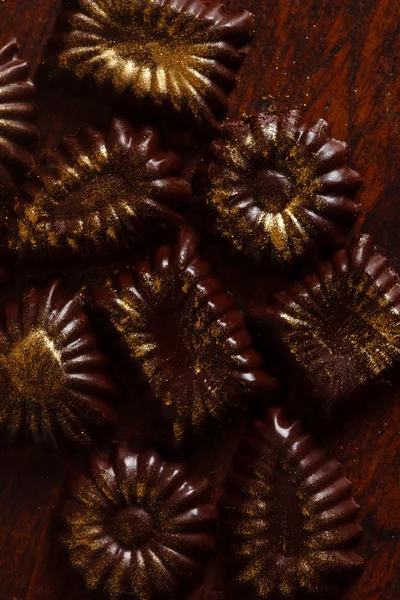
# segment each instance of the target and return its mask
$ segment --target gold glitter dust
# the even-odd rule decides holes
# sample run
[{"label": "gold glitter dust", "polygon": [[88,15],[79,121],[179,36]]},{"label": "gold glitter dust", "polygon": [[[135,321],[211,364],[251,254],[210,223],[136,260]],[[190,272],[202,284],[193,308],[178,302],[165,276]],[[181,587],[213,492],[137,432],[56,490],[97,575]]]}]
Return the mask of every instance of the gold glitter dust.
[{"label": "gold glitter dust", "polygon": [[[91,457],[88,475],[82,475],[72,484],[70,498],[67,502],[64,517],[68,529],[62,539],[68,550],[72,565],[81,571],[89,588],[105,590],[113,599],[125,594],[152,600],[162,594],[188,590],[188,580],[192,586],[200,583],[204,573],[204,563],[214,548],[214,540],[210,530],[216,518],[216,511],[211,502],[211,489],[206,479],[187,477],[187,467],[182,463],[170,463],[163,461],[159,455],[151,450],[144,450],[138,453],[119,446],[114,463],[104,455],[96,454]],[[111,496],[114,502],[107,501]]]},{"label": "gold glitter dust", "polygon": [[[89,328],[88,320],[81,307],[78,297],[64,296],[59,282],[55,282],[44,288],[32,288],[26,291],[21,301],[9,299],[3,304],[3,324],[0,328],[0,429],[5,436],[12,439],[21,433],[28,434],[41,443],[50,443],[56,446],[67,441],[83,444],[91,443],[91,429],[113,419],[113,411],[103,401],[113,393],[113,386],[101,370],[105,361],[97,351],[95,342]],[[82,336],[85,342],[77,345]]]},{"label": "gold glitter dust", "polygon": [[78,252],[83,242],[100,247],[104,244],[121,244],[121,236],[134,241],[139,235],[138,223],[148,219],[153,221],[161,218],[172,224],[180,223],[180,217],[166,206],[163,202],[185,202],[191,196],[188,184],[174,175],[179,167],[179,161],[173,153],[161,149],[159,136],[152,128],[134,129],[123,119],[114,119],[107,136],[92,129],[83,129],[78,136],[65,139],[58,149],[44,158],[13,205],[17,218],[18,231],[16,237],[11,237],[10,245],[13,250],[28,247],[46,249],[63,247]]},{"label": "gold glitter dust", "polygon": [[168,101],[178,112],[189,108],[196,118],[214,122],[214,109],[225,109],[227,101],[227,92],[235,80],[235,69],[231,63],[239,65],[244,56],[240,49],[253,33],[254,25],[252,16],[245,11],[230,15],[218,6],[208,7],[199,0],[183,3],[179,0],[162,0],[158,3],[151,0],[116,0],[111,4],[106,0],[78,0],[79,10],[66,13],[67,29],[61,24],[63,47],[56,60],[59,66],[72,72],[79,77],[91,76],[100,85],[110,82],[117,93],[132,93],[139,100],[150,98],[158,105]]},{"label": "gold glitter dust", "polygon": [[[366,273],[354,283],[349,277],[346,290],[342,281],[326,281],[326,286],[316,289],[308,307],[291,302],[280,316],[291,325],[293,331],[285,335],[284,340],[301,363],[309,370],[315,361],[311,347],[305,354],[302,343],[299,339],[298,332],[309,333],[312,340],[313,348],[321,347],[333,357],[346,357],[351,346],[351,352],[363,359],[363,370],[359,375],[361,382],[379,375],[395,361],[400,360],[400,316],[393,310],[392,299],[383,295],[373,279]],[[345,302],[348,311],[337,316],[337,323],[333,325],[334,315]],[[318,314],[314,312],[314,304],[319,306]],[[324,369],[324,363],[318,364],[318,369]],[[328,370],[324,375],[330,378]]]},{"label": "gold glitter dust", "polygon": [[[247,253],[256,258],[271,254],[283,262],[290,262],[302,257],[322,231],[326,240],[339,238],[343,235],[335,220],[341,213],[349,219],[355,217],[356,209],[350,198],[343,200],[343,196],[350,196],[360,183],[358,175],[347,166],[346,145],[329,137],[326,123],[321,120],[312,126],[307,127],[295,110],[281,116],[262,114],[251,117],[244,122],[236,121],[225,126],[223,139],[213,143],[214,162],[210,166],[211,189],[208,196],[208,202],[215,211],[221,233],[238,251]],[[341,195],[336,194],[340,186]]]},{"label": "gold glitter dust", "polygon": [[114,289],[103,290],[98,304],[129,352],[130,357],[138,361],[155,395],[170,410],[175,439],[180,441],[189,428],[199,432],[207,421],[219,421],[229,407],[237,408],[243,396],[260,386],[268,393],[273,387],[272,382],[261,369],[262,359],[253,348],[251,339],[246,330],[243,317],[233,306],[233,299],[224,291],[220,282],[210,274],[210,267],[198,254],[198,246],[194,235],[189,229],[183,229],[175,248],[162,248],[156,254],[152,264],[139,264],[132,274],[121,275]]},{"label": "gold glitter dust", "polygon": [[[50,403],[53,397],[60,394],[65,384],[66,378],[61,361],[61,354],[57,349],[54,341],[49,338],[46,332],[40,329],[35,329],[12,346],[8,354],[0,357],[1,369],[7,372],[10,382],[10,393],[14,402],[23,401],[28,398],[37,403],[43,403],[45,398]],[[46,385],[43,385],[43,375],[47,373]]]},{"label": "gold glitter dust", "polygon": [[[272,327],[278,326],[281,343],[304,370],[317,395],[328,393],[335,397],[351,394],[369,382],[379,377],[400,360],[400,313],[397,299],[400,289],[398,277],[387,265],[387,259],[377,254],[370,236],[363,235],[355,241],[350,249],[337,252],[331,262],[319,265],[315,273],[299,281],[292,292],[291,287],[276,296],[275,304],[271,307]],[[259,317],[262,322],[264,311],[261,307]]]},{"label": "gold glitter dust", "polygon": [[[137,294],[134,287],[121,293],[113,308],[107,307],[112,324],[122,335],[129,348],[131,356],[139,360],[157,396],[167,404],[176,403],[178,421],[174,425],[175,438],[180,440],[191,418],[196,429],[207,416],[217,417],[225,402],[226,392],[224,388],[228,383],[230,365],[229,348],[222,349],[220,360],[222,367],[217,368],[216,353],[218,354],[217,341],[208,327],[208,332],[201,315],[197,315],[192,302],[200,299],[201,293],[195,290],[196,282],[191,283],[181,301],[185,307],[176,320],[169,317],[168,310],[156,317],[151,307],[159,307],[169,294],[174,295],[176,280],[167,277],[163,282],[155,277],[154,286],[152,277],[146,284],[146,292],[151,295],[151,301],[147,294],[146,302],[141,294]],[[170,324],[170,336],[176,338],[179,347],[168,356],[163,354],[163,340],[158,338],[157,322]],[[190,398],[191,406],[184,407],[179,405],[179,390],[169,392],[169,385],[178,383],[191,389],[184,392]],[[174,321],[178,329],[173,334]],[[192,319],[196,319],[193,331]],[[159,360],[157,352],[163,355]],[[215,349],[211,354],[210,345]]]}]

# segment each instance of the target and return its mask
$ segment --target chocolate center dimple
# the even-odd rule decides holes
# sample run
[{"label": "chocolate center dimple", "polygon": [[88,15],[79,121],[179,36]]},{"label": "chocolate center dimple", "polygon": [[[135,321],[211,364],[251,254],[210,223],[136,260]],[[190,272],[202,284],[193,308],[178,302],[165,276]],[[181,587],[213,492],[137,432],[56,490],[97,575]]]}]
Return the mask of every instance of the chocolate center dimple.
[{"label": "chocolate center dimple", "polygon": [[147,26],[144,24],[129,29],[124,22],[124,27],[118,26],[113,29],[110,33],[110,38],[112,42],[109,47],[114,54],[125,62],[132,61],[136,64],[153,68],[160,64],[166,67],[166,63],[171,62],[179,57],[181,43],[180,37],[176,34],[174,38],[169,37],[168,32],[164,30],[160,30],[150,24]]},{"label": "chocolate center dimple", "polygon": [[80,182],[71,187],[68,194],[60,201],[56,204],[46,208],[51,212],[52,216],[59,219],[66,218],[83,218],[112,204],[120,203],[134,196],[135,190],[130,191],[127,186],[123,178],[119,175],[108,173],[99,175],[95,175],[91,180]]},{"label": "chocolate center dimple", "polygon": [[114,530],[117,541],[123,546],[131,548],[143,545],[151,538],[153,528],[152,519],[147,511],[137,506],[127,506],[118,512],[116,517]]},{"label": "chocolate center dimple", "polygon": [[364,317],[363,311],[356,306],[355,309],[351,306],[351,298],[348,298],[348,309],[346,313],[338,316],[336,313],[336,303],[341,297],[346,304],[346,299],[345,290],[337,289],[334,297],[335,301],[331,304],[322,306],[323,310],[319,313],[318,324],[313,330],[313,336],[330,355],[333,359],[337,360],[344,357],[347,361],[352,354],[362,362],[374,349],[380,345],[380,333],[378,325],[379,319],[371,308],[370,313],[375,322],[370,323]]},{"label": "chocolate center dimple", "polygon": [[298,497],[296,491],[296,485],[290,482],[288,474],[281,469],[276,469],[276,480],[274,484],[274,501],[273,514],[270,521],[273,533],[277,546],[276,550],[286,556],[293,556],[300,553],[307,538],[307,534],[304,527],[304,519]]},{"label": "chocolate center dimple", "polygon": [[255,173],[253,184],[256,190],[256,199],[265,211],[275,214],[282,211],[290,202],[295,193],[295,187],[291,179],[286,175],[277,171],[268,169],[261,169]]},{"label": "chocolate center dimple", "polygon": [[183,337],[183,334],[181,322],[182,317],[180,313],[168,312],[163,314],[161,313],[156,316],[153,323],[153,327],[154,337],[157,343],[157,345],[162,355],[169,359],[179,360],[182,363],[186,362],[187,356],[187,351]]}]

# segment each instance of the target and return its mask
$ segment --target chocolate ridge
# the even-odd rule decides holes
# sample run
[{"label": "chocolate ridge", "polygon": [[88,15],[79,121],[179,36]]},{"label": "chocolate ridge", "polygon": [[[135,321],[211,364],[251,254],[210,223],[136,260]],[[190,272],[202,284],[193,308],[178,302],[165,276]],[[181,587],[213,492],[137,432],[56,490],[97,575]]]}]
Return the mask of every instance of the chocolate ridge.
[{"label": "chocolate ridge", "polygon": [[29,76],[30,72],[30,64],[18,57],[19,46],[17,41],[14,37],[0,49],[0,198],[6,198],[13,197],[17,192],[22,178],[27,171],[33,167],[34,162],[31,151],[39,136],[39,132],[35,124],[37,116],[37,110],[34,104],[36,89]]},{"label": "chocolate ridge", "polygon": [[199,255],[198,238],[190,228],[186,227],[179,232],[175,246],[160,246],[150,261],[141,261],[129,272],[120,273],[110,286],[94,290],[95,307],[100,311],[103,323],[108,323],[119,346],[123,344],[131,362],[139,365],[157,400],[157,407],[172,426],[175,440],[182,441],[189,431],[204,434],[213,423],[220,423],[225,413],[244,408],[246,400],[257,395],[269,398],[277,392],[277,382],[263,370],[263,359],[253,346],[253,341],[246,329],[243,314],[236,309],[233,298],[227,293],[219,280],[212,274],[211,265]]},{"label": "chocolate ridge", "polygon": [[72,565],[81,572],[89,588],[105,591],[112,599],[125,594],[138,598],[185,597],[189,589],[200,583],[204,575],[204,565],[216,546],[213,533],[216,513],[210,486],[206,478],[191,476],[185,463],[166,462],[152,449],[137,451],[118,445],[113,456],[95,454],[90,457],[87,472],[78,475],[70,481],[69,496],[64,505],[63,516],[66,527],[62,540],[68,550]]},{"label": "chocolate ridge", "polygon": [[250,39],[254,31],[254,18],[249,12],[243,11],[230,14],[219,4],[209,5],[199,0],[162,0],[156,3],[149,0],[139,0],[130,3],[116,2],[112,6],[101,0],[85,2],[76,1],[67,3],[58,21],[58,27],[50,41],[48,61],[50,65],[67,72],[72,72],[79,78],[91,78],[101,87],[108,87],[118,94],[132,96],[137,104],[146,104],[147,112],[150,106],[172,109],[180,113],[191,113],[197,122],[204,122],[218,128],[216,117],[218,113],[225,111],[228,99],[227,94],[234,85],[237,71],[246,53],[245,45]]},{"label": "chocolate ridge", "polygon": [[330,421],[336,418],[356,400],[365,400],[367,392],[375,382],[383,381],[400,358],[399,344],[400,336],[400,288],[399,277],[388,264],[388,259],[379,253],[375,247],[371,236],[365,234],[356,238],[348,248],[338,251],[330,261],[319,264],[314,272],[287,287],[283,292],[276,294],[272,305],[253,307],[249,311],[252,318],[278,346],[282,360],[291,370],[296,382],[304,387],[312,404],[311,411],[324,420]]},{"label": "chocolate ridge", "polygon": [[348,150],[346,144],[330,137],[328,123],[321,119],[310,125],[305,122],[297,111],[292,110],[281,115],[262,113],[254,115],[243,121],[228,121],[223,128],[223,137],[211,144],[212,159],[209,169],[211,188],[208,195],[208,204],[215,214],[220,233],[237,251],[242,252],[257,262],[264,261],[280,264],[291,265],[314,255],[320,247],[334,247],[345,243],[345,229],[354,222],[359,209],[351,197],[361,183],[359,175],[348,167]]},{"label": "chocolate ridge", "polygon": [[341,465],[330,457],[327,451],[319,447],[311,435],[305,431],[300,421],[290,418],[282,407],[270,407],[263,421],[255,421],[249,427],[247,435],[241,440],[234,457],[232,470],[227,479],[221,506],[221,527],[224,556],[228,562],[230,573],[243,593],[252,598],[277,599],[300,597],[338,598],[341,587],[360,574],[363,568],[363,559],[353,550],[363,533],[356,521],[359,507],[351,496],[351,483],[344,477]]},{"label": "chocolate ridge", "polygon": [[2,317],[0,328],[0,428],[3,439],[10,441],[23,437],[28,437],[38,443],[58,447],[74,445],[90,445],[97,431],[116,423],[116,415],[109,402],[117,393],[116,387],[107,374],[107,362],[105,356],[99,351],[96,338],[91,330],[88,318],[82,308],[79,296],[65,294],[60,281],[53,281],[43,287],[29,287],[21,299],[7,298],[1,307]]},{"label": "chocolate ridge", "polygon": [[182,218],[172,207],[186,204],[190,199],[190,185],[179,177],[182,162],[172,151],[162,149],[160,135],[154,128],[145,126],[135,129],[126,119],[114,118],[107,134],[88,127],[82,129],[78,135],[66,138],[56,150],[44,156],[12,205],[16,221],[11,229],[9,245],[12,250],[35,253],[46,258],[50,255],[70,258],[75,254],[103,255],[111,249],[125,248],[132,244],[141,244],[146,233],[141,222],[164,223],[175,228],[181,224]]}]

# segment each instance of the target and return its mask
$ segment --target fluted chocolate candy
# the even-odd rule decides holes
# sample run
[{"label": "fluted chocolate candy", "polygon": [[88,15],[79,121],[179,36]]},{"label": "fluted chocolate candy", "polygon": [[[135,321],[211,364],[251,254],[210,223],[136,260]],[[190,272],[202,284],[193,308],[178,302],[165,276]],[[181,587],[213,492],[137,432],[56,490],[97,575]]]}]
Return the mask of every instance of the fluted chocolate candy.
[{"label": "fluted chocolate candy", "polygon": [[245,407],[249,396],[259,394],[268,399],[277,390],[277,382],[262,369],[263,359],[254,348],[252,339],[246,329],[243,314],[236,309],[234,299],[225,290],[221,282],[212,273],[211,265],[200,256],[197,236],[187,227],[180,231],[175,246],[160,247],[150,261],[139,262],[131,272],[120,273],[115,279],[115,285],[93,291],[95,300],[102,314],[102,321],[109,321],[114,338],[127,350],[130,360],[139,365],[158,401],[157,408],[163,412],[171,423],[175,440],[180,441],[189,432],[206,433],[213,421],[220,422],[227,411]]},{"label": "fluted chocolate candy", "polygon": [[105,592],[114,599],[126,594],[133,598],[150,600],[162,598],[176,598],[185,597],[193,586],[200,583],[204,573],[204,563],[213,551],[215,544],[213,528],[216,517],[216,511],[208,481],[204,478],[191,477],[185,463],[172,463],[164,461],[154,450],[132,451],[124,447],[118,447],[113,458],[98,453],[91,457],[88,472],[75,478],[70,484],[70,499],[64,504],[63,515],[67,529],[63,537],[72,563],[83,575],[88,586]]},{"label": "fluted chocolate candy", "polygon": [[18,51],[19,47],[16,39],[12,39],[0,51],[0,199],[12,197],[16,194],[23,176],[33,165],[33,158],[31,152],[32,147],[39,137],[39,132],[35,124],[37,114],[37,110],[34,104],[36,89],[29,77],[30,69],[29,64],[18,57]]},{"label": "fluted chocolate candy", "polygon": [[351,496],[351,483],[344,477],[341,465],[316,443],[312,436],[304,430],[300,421],[289,418],[282,407],[271,407],[267,412],[264,420],[255,422],[250,426],[247,434],[240,442],[234,458],[232,471],[228,476],[222,501],[221,527],[224,557],[238,589],[235,597],[273,600],[303,598],[317,598],[335,600],[340,596],[340,588],[362,572],[363,560],[353,549],[363,533],[355,519],[360,508]]},{"label": "fluted chocolate candy", "polygon": [[247,10],[230,14],[220,5],[208,6],[200,0],[132,0],[128,2],[120,0],[111,3],[107,0],[77,0],[68,2],[65,12],[61,15],[59,31],[54,34],[50,45],[60,49],[49,61],[80,78],[88,77],[101,86],[108,85],[117,93],[132,96],[136,103],[151,103],[165,107],[171,107],[180,113],[190,111],[198,122],[204,121],[216,125],[216,116],[227,108],[227,93],[235,84],[237,70],[246,54],[243,47],[250,39],[254,30],[254,19]]},{"label": "fluted chocolate candy", "polygon": [[280,354],[292,376],[309,393],[308,408],[325,420],[331,420],[353,400],[360,399],[373,383],[381,380],[400,359],[400,287],[398,275],[389,267],[387,258],[378,253],[369,235],[361,235],[348,249],[338,251],[329,262],[319,264],[314,274],[308,275],[276,296],[272,305],[252,308],[252,316],[266,331],[269,339],[274,338],[280,350]]},{"label": "fluted chocolate candy", "polygon": [[223,127],[223,138],[210,145],[214,157],[209,170],[211,187],[208,197],[208,203],[215,213],[219,230],[232,247],[259,262],[266,259],[271,262],[286,265],[295,263],[314,252],[317,246],[337,245],[344,242],[344,229],[353,222],[357,213],[357,207],[351,197],[360,184],[360,179],[357,173],[349,168],[347,145],[330,137],[328,125],[322,118],[312,125],[306,124],[296,110],[280,115],[262,113],[241,121],[227,122]]},{"label": "fluted chocolate candy", "polygon": [[64,258],[76,253],[106,256],[110,249],[124,248],[141,240],[146,230],[144,223],[148,225],[157,222],[176,226],[181,223],[181,216],[170,207],[187,203],[190,198],[190,185],[178,176],[181,164],[175,153],[162,149],[159,134],[151,127],[133,128],[125,119],[115,118],[108,132],[104,133],[90,128],[85,128],[75,137],[66,138],[56,151],[45,156],[28,180],[13,205],[16,222],[8,243],[12,249],[20,251],[35,251],[47,257],[59,253]]},{"label": "fluted chocolate candy", "polygon": [[21,300],[8,298],[2,305],[2,320],[0,328],[0,430],[3,438],[10,440],[23,436],[31,437],[36,442],[57,447],[66,444],[90,444],[97,428],[116,422],[116,416],[109,403],[116,394],[115,386],[107,375],[105,356],[99,351],[96,337],[92,333],[87,315],[83,311],[79,297],[65,294],[59,281],[54,281],[43,287],[32,287],[26,290]]}]

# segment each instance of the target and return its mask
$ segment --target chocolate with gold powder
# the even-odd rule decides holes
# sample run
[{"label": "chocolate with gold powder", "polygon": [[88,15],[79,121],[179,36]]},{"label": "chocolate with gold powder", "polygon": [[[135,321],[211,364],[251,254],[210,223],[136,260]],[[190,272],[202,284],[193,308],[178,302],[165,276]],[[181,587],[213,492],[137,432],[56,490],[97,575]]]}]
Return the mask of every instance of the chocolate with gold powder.
[{"label": "chocolate with gold powder", "polygon": [[112,87],[115,92],[131,96],[133,101],[146,105],[150,102],[163,108],[169,107],[180,113],[190,112],[197,121],[215,125],[218,114],[226,110],[229,90],[235,85],[236,73],[245,55],[245,44],[251,39],[254,29],[254,18],[247,10],[230,14],[220,5],[209,6],[200,0],[163,0],[155,2],[151,0],[117,0],[111,3],[107,0],[75,0],[67,3],[67,7],[60,19],[60,27],[51,40],[50,46],[58,50],[50,59],[50,63],[81,78],[87,77],[94,80],[98,85]]},{"label": "chocolate with gold powder", "polygon": [[262,421],[256,421],[250,426],[246,436],[241,440],[233,460],[233,468],[227,479],[222,503],[221,529],[225,560],[238,589],[235,597],[270,600],[309,598],[335,600],[342,595],[340,588],[362,572],[364,560],[353,550],[363,534],[356,520],[359,509],[351,494],[351,483],[343,476],[343,467],[304,430],[301,422],[289,418],[283,407],[271,407]]},{"label": "chocolate with gold powder", "polygon": [[[260,114],[219,125],[255,27],[253,16],[245,10],[234,13],[208,0],[65,0],[45,57],[55,82],[71,81],[82,96],[64,121],[68,100],[55,110],[52,99],[64,91],[43,87],[40,104],[52,104],[51,114],[40,118],[47,148],[66,131],[79,132],[40,157],[20,188],[20,175],[32,167],[31,147],[37,136],[28,65],[17,58],[15,41],[0,52],[0,200],[7,199],[9,209],[0,219],[7,229],[7,256],[0,254],[10,276],[1,286],[0,337],[0,440],[17,441],[22,438],[59,448],[66,445],[79,449],[58,473],[58,458],[51,457],[57,477],[54,498],[66,467],[76,474],[61,505],[63,554],[57,555],[54,581],[58,589],[69,559],[74,571],[66,595],[131,600],[292,600],[309,597],[338,600],[342,588],[361,572],[364,563],[354,550],[362,531],[356,520],[359,509],[341,467],[287,411],[290,398],[285,388],[278,399],[285,407],[266,409],[283,389],[272,373],[293,384],[306,405],[330,417],[337,404],[382,378],[398,359],[400,285],[367,236],[278,295],[272,305],[253,308],[255,303],[288,285],[292,275],[323,254],[330,257],[343,244],[360,208],[354,197],[361,178],[350,168],[347,145],[332,138],[324,119],[308,125],[295,110],[281,115]],[[86,470],[82,470],[84,449],[95,445],[102,451],[91,456]],[[227,265],[222,248],[226,243],[240,259]],[[253,302],[251,328],[236,300],[247,310],[249,295]],[[229,114],[245,105],[240,91]],[[40,479],[40,497],[52,504]],[[30,579],[29,596],[40,577]]]},{"label": "chocolate with gold powder", "polygon": [[89,588],[105,591],[113,599],[126,594],[133,598],[150,600],[164,598],[183,598],[195,586],[199,584],[204,576],[204,564],[215,549],[214,527],[217,515],[212,496],[212,489],[207,479],[191,476],[187,464],[164,461],[158,453],[152,450],[133,451],[120,445],[112,457],[101,454],[91,455],[87,474],[80,474],[70,483],[70,497],[64,505],[63,512],[66,528],[63,540],[68,550],[73,566],[82,573]]},{"label": "chocolate with gold powder", "polygon": [[306,276],[276,295],[273,305],[256,307],[252,311],[252,316],[265,330],[269,340],[274,339],[280,349],[281,356],[295,381],[307,390],[305,405],[320,418],[329,421],[333,419],[354,400],[359,399],[370,389],[372,383],[382,380],[400,360],[400,287],[398,275],[389,267],[387,258],[378,253],[369,235],[362,235],[354,241],[348,249],[338,251],[329,262],[320,264],[314,273]]},{"label": "chocolate with gold powder", "polygon": [[83,129],[78,136],[66,138],[56,151],[45,156],[31,175],[19,195],[13,202],[15,221],[9,241],[10,248],[17,251],[34,252],[46,258],[60,255],[63,259],[71,258],[71,254],[89,255],[93,254],[105,256],[111,250],[123,250],[142,241],[148,226],[155,223],[176,227],[180,225],[182,220],[172,207],[188,203],[191,193],[189,184],[178,176],[182,163],[174,153],[162,148],[160,136],[153,127],[133,128],[125,119],[115,118],[108,132],[104,133],[90,128]]},{"label": "chocolate with gold powder", "polygon": [[223,138],[210,145],[213,156],[209,171],[211,185],[207,200],[215,215],[220,233],[238,251],[244,253],[256,261],[291,265],[315,252],[316,248],[339,245],[344,242],[344,230],[354,222],[358,208],[351,197],[362,181],[357,173],[349,168],[347,145],[330,137],[328,125],[322,118],[312,125],[306,124],[296,110],[280,115],[262,113],[241,121],[227,122],[223,127]]},{"label": "chocolate with gold powder", "polygon": [[117,391],[107,373],[107,360],[99,350],[97,340],[90,328],[89,320],[82,307],[79,297],[65,294],[59,281],[54,281],[43,287],[29,287],[21,299],[6,299],[2,307],[2,323],[0,329],[0,429],[2,438],[11,441],[18,437],[31,437],[35,442],[56,447],[79,444],[90,445],[96,430],[116,422],[116,416],[110,404]]},{"label": "chocolate with gold powder", "polygon": [[263,370],[263,359],[253,346],[253,341],[246,328],[243,314],[237,310],[232,296],[228,294],[219,280],[212,272],[211,265],[200,256],[197,236],[190,228],[183,228],[174,246],[160,247],[150,261],[139,262],[131,272],[120,273],[115,279],[115,284],[108,287],[94,290],[95,301],[104,319],[110,323],[114,339],[127,350],[130,360],[139,365],[158,401],[158,408],[171,421],[176,441],[181,441],[187,432],[205,433],[213,421],[220,422],[228,412],[246,406],[249,395],[264,394],[266,400],[277,391],[277,382]]}]

